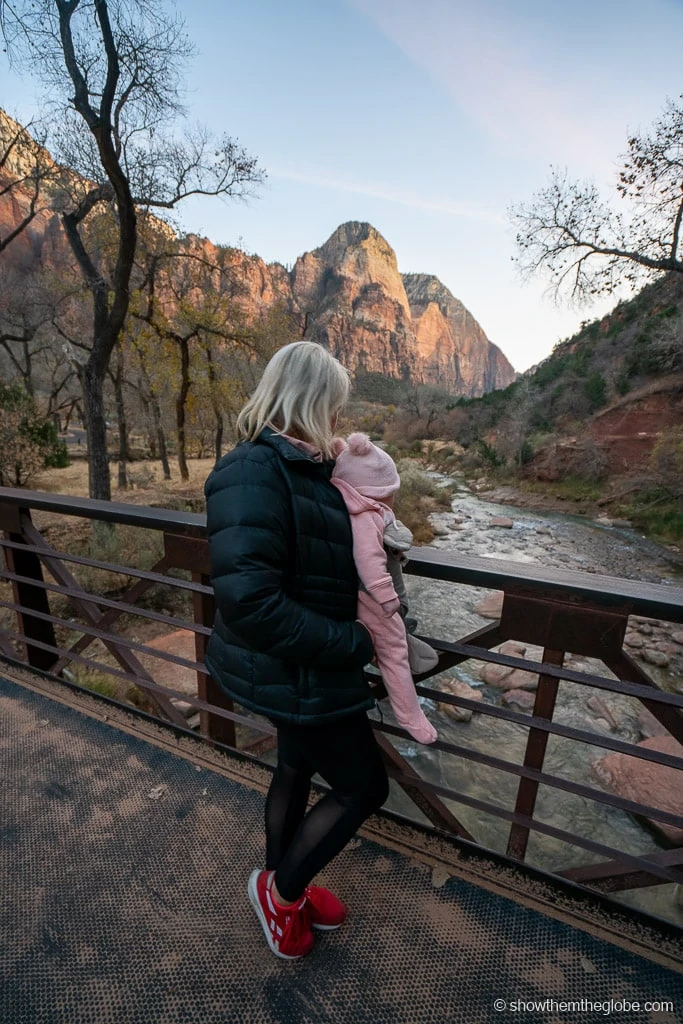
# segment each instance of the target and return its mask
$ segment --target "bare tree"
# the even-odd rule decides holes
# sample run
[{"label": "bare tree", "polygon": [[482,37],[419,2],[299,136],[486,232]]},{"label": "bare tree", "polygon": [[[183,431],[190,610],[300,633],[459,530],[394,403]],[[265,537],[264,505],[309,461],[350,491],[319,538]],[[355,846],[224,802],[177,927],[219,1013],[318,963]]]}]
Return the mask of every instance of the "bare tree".
[{"label": "bare tree", "polygon": [[[138,208],[172,210],[182,199],[195,194],[242,197],[264,178],[256,162],[231,138],[213,141],[204,129],[183,130],[182,142],[173,130],[183,113],[180,98],[182,71],[191,49],[179,18],[168,18],[167,5],[156,0],[2,0],[3,29],[10,53],[39,73],[53,97],[63,97],[51,141],[60,162],[76,171],[63,190],[61,219],[71,250],[89,290],[92,304],[91,340],[87,359],[77,363],[88,435],[90,496],[109,500],[110,488],[103,396],[105,376],[129,308],[131,279],[137,243]],[[88,220],[104,209],[111,212],[114,240],[111,255],[102,254],[97,233],[87,231]]]},{"label": "bare tree", "polygon": [[662,115],[654,124],[650,133],[631,135],[616,188],[621,208],[603,200],[595,184],[570,181],[566,173],[554,169],[549,183],[532,197],[530,202],[512,209],[511,217],[517,231],[517,263],[524,277],[541,273],[548,276],[556,298],[566,293],[574,301],[585,301],[593,297],[612,293],[617,286],[625,283],[634,287],[650,275],[665,272],[683,273],[683,102],[667,101]]}]

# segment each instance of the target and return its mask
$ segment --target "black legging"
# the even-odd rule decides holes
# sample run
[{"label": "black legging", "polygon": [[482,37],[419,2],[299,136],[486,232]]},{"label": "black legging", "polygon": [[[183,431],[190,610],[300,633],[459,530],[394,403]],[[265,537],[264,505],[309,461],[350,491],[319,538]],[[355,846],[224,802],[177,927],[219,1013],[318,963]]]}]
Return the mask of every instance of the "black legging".
[{"label": "black legging", "polygon": [[[266,869],[276,871],[275,882],[280,895],[288,902],[296,901],[317,873],[341,851],[367,817],[384,803],[389,793],[387,774],[367,715],[363,711],[327,724],[313,725],[294,725],[277,722],[278,738],[278,762],[266,800]],[[332,788],[306,813],[312,775],[318,773]]]}]

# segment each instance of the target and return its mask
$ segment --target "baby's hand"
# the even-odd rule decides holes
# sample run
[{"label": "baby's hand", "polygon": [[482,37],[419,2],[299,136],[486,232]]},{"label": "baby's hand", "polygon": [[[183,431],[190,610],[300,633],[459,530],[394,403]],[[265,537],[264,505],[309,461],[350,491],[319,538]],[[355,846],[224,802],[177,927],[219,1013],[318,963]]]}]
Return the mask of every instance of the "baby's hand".
[{"label": "baby's hand", "polygon": [[390,601],[384,602],[381,605],[383,612],[386,617],[390,617],[400,610],[400,600],[396,597]]}]

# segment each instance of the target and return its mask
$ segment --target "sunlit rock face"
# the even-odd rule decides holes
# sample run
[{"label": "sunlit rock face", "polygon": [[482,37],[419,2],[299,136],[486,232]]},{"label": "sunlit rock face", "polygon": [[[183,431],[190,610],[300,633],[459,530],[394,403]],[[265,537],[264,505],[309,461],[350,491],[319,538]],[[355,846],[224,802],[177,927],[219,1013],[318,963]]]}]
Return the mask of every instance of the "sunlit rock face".
[{"label": "sunlit rock face", "polygon": [[434,275],[416,274],[404,274],[402,278],[410,304],[419,355],[424,367],[423,373],[426,381],[470,396],[479,395],[496,388],[505,387],[515,379],[515,372],[499,348],[491,343],[476,320],[461,302]]},{"label": "sunlit rock face", "polygon": [[436,385],[458,394],[477,395],[494,388],[508,386],[516,374],[500,350],[490,342],[473,316],[434,275],[400,274],[395,253],[383,237],[368,223],[350,222],[340,226],[323,246],[299,258],[291,274],[293,298],[298,310],[309,313],[308,336],[323,343],[354,372],[364,370]]}]

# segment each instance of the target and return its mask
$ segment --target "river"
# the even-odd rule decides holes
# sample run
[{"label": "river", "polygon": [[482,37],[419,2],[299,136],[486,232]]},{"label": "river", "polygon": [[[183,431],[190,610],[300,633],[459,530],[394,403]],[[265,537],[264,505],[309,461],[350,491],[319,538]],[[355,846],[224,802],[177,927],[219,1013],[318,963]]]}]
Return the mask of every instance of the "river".
[{"label": "river", "polygon": [[[429,547],[457,553],[553,567],[574,569],[651,582],[680,585],[683,575],[681,558],[630,529],[611,527],[582,517],[526,510],[481,500],[471,493],[463,481],[430,474],[441,482],[457,485],[451,511],[430,516],[438,535]],[[546,787],[540,787],[536,807],[538,820],[636,855],[663,849],[653,833],[622,810]],[[418,617],[420,634],[455,640],[488,622],[473,609],[490,591],[429,580],[411,575],[406,577],[412,613]],[[514,809],[518,780],[510,774],[410,742],[397,741],[398,748],[426,778],[510,810]],[[611,723],[586,703],[597,691],[565,680],[561,682],[554,720],[569,725],[636,743],[644,734],[638,720],[642,707],[637,699],[601,693],[612,719]],[[469,722],[455,721],[429,701],[422,701],[442,739],[522,764],[528,729],[475,713]],[[604,748],[550,736],[544,767],[547,772],[600,788],[590,765],[609,753]],[[554,870],[605,859],[552,838],[531,833],[526,860],[541,869]],[[661,885],[615,895],[616,899],[683,926],[683,887]],[[451,809],[480,844],[495,851],[505,852],[509,823],[452,801]],[[478,674],[481,663],[466,662],[436,678],[458,679],[480,690],[483,700],[500,705],[502,690],[483,683]],[[680,658],[670,655],[668,667],[644,666],[662,687],[675,690],[681,685]],[[389,805],[399,812],[423,820],[410,801],[401,792],[393,792]],[[600,663],[576,656],[567,662],[573,668],[611,675]],[[493,517],[507,517],[513,521],[510,528],[491,525]],[[527,657],[540,660],[540,649],[527,646]]]}]

